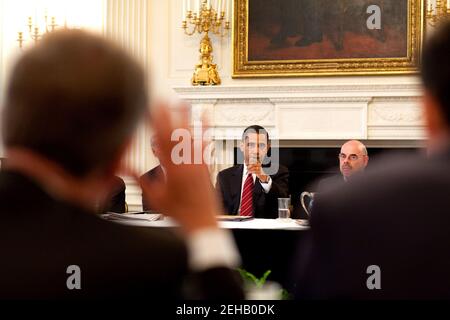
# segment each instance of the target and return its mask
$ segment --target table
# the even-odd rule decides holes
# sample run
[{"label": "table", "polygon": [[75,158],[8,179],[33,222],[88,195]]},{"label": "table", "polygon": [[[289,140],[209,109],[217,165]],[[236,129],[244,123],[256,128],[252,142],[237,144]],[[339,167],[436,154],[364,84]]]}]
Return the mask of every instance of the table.
[{"label": "table", "polygon": [[[219,227],[226,229],[242,229],[265,230],[288,230],[295,231],[308,230],[310,227],[303,225],[299,225],[296,220],[290,219],[285,220],[281,219],[253,219],[245,221],[219,221]],[[128,225],[146,227],[178,227],[177,223],[170,218],[166,217],[164,220],[150,221],[138,220],[134,220],[131,218],[128,220],[125,219],[120,221],[120,223]]]},{"label": "table", "polygon": [[[293,220],[287,221],[281,221],[278,219],[253,219],[246,221],[220,221],[218,225],[222,228],[228,229],[232,232],[242,259],[242,268],[253,274],[259,278],[268,270],[272,270],[268,280],[277,281],[290,292],[293,288],[292,269],[299,242],[305,237],[309,229],[309,226],[302,226],[298,224]],[[134,221],[124,220],[119,222],[127,225],[131,225],[139,227],[156,228],[176,228],[177,224],[168,217],[163,220],[155,221]]]}]

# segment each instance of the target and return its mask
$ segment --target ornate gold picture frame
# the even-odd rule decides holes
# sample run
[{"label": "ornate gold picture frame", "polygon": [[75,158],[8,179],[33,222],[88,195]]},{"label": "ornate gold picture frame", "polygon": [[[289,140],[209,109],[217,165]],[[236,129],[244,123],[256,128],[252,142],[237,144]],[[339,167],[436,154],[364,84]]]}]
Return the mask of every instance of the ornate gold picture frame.
[{"label": "ornate gold picture frame", "polygon": [[424,0],[235,0],[233,35],[233,77],[284,77],[293,76],[368,75],[416,73],[419,68],[420,54],[424,29]]}]

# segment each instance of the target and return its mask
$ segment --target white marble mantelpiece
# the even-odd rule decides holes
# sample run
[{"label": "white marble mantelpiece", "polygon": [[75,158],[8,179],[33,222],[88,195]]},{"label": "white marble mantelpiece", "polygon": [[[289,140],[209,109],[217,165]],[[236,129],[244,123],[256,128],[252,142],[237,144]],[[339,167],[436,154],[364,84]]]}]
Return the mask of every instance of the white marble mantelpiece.
[{"label": "white marble mantelpiece", "polygon": [[229,98],[234,95],[238,98],[248,97],[249,98],[291,98],[317,96],[319,97],[336,96],[360,96],[395,97],[420,96],[421,87],[419,82],[415,82],[392,84],[383,84],[379,79],[377,83],[371,84],[366,83],[362,84],[349,82],[344,84],[297,85],[270,86],[272,85],[252,86],[248,85],[242,86],[235,85],[225,86],[178,86],[173,88],[177,94],[188,99],[204,99],[208,97],[221,98]]},{"label": "white marble mantelpiece", "polygon": [[421,88],[419,83],[381,84],[351,84],[333,85],[242,86],[193,87],[187,86],[173,88],[179,98],[187,101],[193,105],[193,117],[197,118],[204,109],[212,113],[212,125],[215,129],[216,140],[238,138],[242,129],[251,124],[259,124],[265,126],[280,140],[343,140],[347,139],[380,140],[419,140],[424,139],[423,125],[420,105]]}]

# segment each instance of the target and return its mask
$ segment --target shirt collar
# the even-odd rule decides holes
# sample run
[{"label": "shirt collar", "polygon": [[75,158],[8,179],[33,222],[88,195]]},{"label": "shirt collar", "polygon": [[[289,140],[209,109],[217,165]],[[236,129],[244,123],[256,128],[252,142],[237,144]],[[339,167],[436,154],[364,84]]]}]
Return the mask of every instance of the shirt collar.
[{"label": "shirt collar", "polygon": [[[247,167],[244,163],[243,168],[243,175],[244,181],[247,176],[248,174]],[[256,175],[254,174],[252,174],[253,179],[255,182],[256,178]]]}]

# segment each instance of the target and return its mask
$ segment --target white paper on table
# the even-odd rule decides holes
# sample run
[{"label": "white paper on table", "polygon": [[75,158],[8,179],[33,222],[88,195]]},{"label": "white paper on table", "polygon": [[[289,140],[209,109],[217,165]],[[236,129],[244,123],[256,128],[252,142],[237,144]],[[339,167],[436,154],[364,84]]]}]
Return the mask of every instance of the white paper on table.
[{"label": "white paper on table", "polygon": [[162,220],[163,218],[162,214],[129,214],[131,213],[126,214],[114,213],[113,212],[102,215],[103,218],[109,220],[118,220],[122,221],[126,220],[131,221],[155,221]]}]

